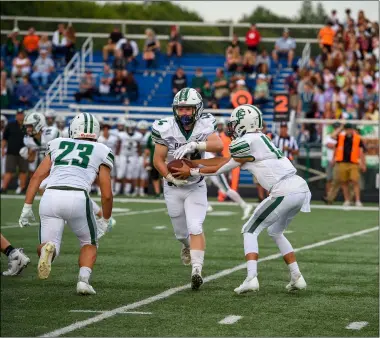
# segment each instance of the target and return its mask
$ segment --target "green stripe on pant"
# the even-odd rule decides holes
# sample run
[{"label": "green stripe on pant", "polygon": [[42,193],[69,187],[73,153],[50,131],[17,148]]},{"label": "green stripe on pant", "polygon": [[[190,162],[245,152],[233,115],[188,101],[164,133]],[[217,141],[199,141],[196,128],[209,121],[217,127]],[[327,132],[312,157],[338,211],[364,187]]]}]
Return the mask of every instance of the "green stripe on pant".
[{"label": "green stripe on pant", "polygon": [[87,222],[89,227],[91,239],[91,243],[92,245],[96,245],[97,234],[96,231],[96,223],[94,219],[93,211],[92,206],[88,193],[85,190],[86,202],[86,214]]},{"label": "green stripe on pant", "polygon": [[256,217],[256,214],[252,219],[250,223],[254,222],[253,223],[253,224],[249,226],[249,228],[247,232],[252,233],[253,233],[260,224],[274,211],[283,200],[285,196],[280,196],[282,197],[278,197],[271,203]]},{"label": "green stripe on pant", "polygon": [[225,176],[223,175],[225,174],[220,174],[222,175],[218,175],[217,177],[219,181],[223,186],[226,191],[226,193],[229,189],[230,188],[227,181]]}]

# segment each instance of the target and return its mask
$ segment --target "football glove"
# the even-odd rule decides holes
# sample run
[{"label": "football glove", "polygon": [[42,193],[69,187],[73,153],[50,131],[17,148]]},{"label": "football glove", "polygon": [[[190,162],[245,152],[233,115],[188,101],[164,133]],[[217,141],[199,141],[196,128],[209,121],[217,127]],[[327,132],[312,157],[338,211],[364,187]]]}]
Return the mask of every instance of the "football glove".
[{"label": "football glove", "polygon": [[183,158],[186,154],[193,153],[194,153],[195,150],[199,150],[203,151],[206,150],[206,142],[193,142],[195,141],[191,142],[182,146],[176,150],[175,151],[173,154],[173,155],[175,159],[179,159]]},{"label": "football glove", "polygon": [[187,180],[183,180],[177,179],[172,176],[173,175],[169,173],[165,178],[167,181],[173,184],[178,187],[180,187],[187,184],[188,182]]},{"label": "football glove", "polygon": [[19,219],[19,223],[20,227],[23,227],[30,226],[30,220],[35,221],[35,217],[33,213],[32,206],[32,204],[27,204],[25,203],[23,208],[22,211],[21,215]]}]

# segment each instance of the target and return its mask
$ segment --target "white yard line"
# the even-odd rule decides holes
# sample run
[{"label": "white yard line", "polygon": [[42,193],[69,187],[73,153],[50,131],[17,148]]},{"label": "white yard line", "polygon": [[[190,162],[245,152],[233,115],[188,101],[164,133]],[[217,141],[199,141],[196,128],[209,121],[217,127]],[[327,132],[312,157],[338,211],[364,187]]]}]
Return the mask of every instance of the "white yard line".
[{"label": "white yard line", "polygon": [[[353,206],[349,207],[344,207],[341,205],[330,206],[318,204],[311,204],[311,209],[335,210],[354,211],[358,210],[359,211],[379,211],[379,207],[373,207],[369,206],[357,207]],[[113,201],[117,203],[133,203],[156,204],[165,204],[165,201],[160,199],[156,200],[155,199],[137,198],[132,198],[114,197]],[[238,206],[238,204],[234,202],[227,202],[209,201],[209,204],[216,206]],[[1,199],[18,199],[22,200],[25,199],[25,196],[17,195],[1,195]],[[101,201],[100,197],[91,197],[94,201],[99,202]],[[40,200],[42,196],[36,196],[35,200]],[[254,206],[258,206],[258,203],[248,203]]]},{"label": "white yard line", "polygon": [[[103,313],[108,311],[96,310],[71,310],[68,312],[81,313]],[[130,311],[122,311],[118,313],[121,314],[127,314],[144,315],[151,315],[152,313],[153,312],[148,312]]]},{"label": "white yard line", "polygon": [[363,321],[361,322],[353,322],[346,326],[346,329],[355,330],[360,330],[369,324],[368,323],[368,322]]},{"label": "white yard line", "polygon": [[[169,289],[161,293],[143,300],[123,306],[114,309],[95,316],[85,320],[79,321],[67,326],[45,334],[41,337],[55,337],[66,334],[93,324],[114,316],[122,311],[127,311],[136,309],[142,306],[150,304],[167,298],[177,293],[191,288],[191,284],[187,284],[181,286]],[[296,252],[307,250],[322,246],[339,241],[354,237],[360,236],[371,232],[378,231],[379,227],[375,227],[371,228],[325,240],[308,245],[302,247],[294,250]],[[204,278],[204,283],[212,281],[231,274],[235,272],[246,268],[246,263],[244,263],[229,269],[223,270],[215,274]],[[281,254],[275,254],[259,259],[260,262],[277,259],[277,258],[281,257]]]},{"label": "white yard line", "polygon": [[228,228],[217,228],[219,229],[215,229],[214,232],[225,232],[231,230]]},{"label": "white yard line", "polygon": [[224,318],[224,319],[218,322],[219,324],[230,325],[235,323],[243,317],[241,316],[231,315]]}]

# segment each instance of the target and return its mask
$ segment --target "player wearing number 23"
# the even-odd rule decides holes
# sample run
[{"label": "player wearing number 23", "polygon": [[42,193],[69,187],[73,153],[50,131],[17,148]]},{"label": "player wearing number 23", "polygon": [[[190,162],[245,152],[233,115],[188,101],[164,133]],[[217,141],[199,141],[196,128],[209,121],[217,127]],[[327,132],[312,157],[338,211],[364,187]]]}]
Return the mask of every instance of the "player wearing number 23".
[{"label": "player wearing number 23", "polygon": [[[52,260],[59,255],[65,221],[77,237],[81,247],[79,259],[80,268],[77,289],[77,294],[95,294],[95,291],[89,283],[90,276],[96,259],[97,251],[98,230],[105,231],[110,224],[113,200],[110,173],[113,167],[114,156],[111,150],[103,144],[97,142],[100,132],[100,124],[92,114],[80,113],[71,121],[69,133],[70,138],[59,138],[49,141],[47,155],[37,169],[31,180],[26,193],[25,203],[19,222],[21,227],[29,225],[29,220],[34,218],[32,204],[41,182],[50,174],[45,191],[41,199],[39,208],[40,222],[40,229],[39,234],[40,244],[37,249],[40,256],[38,267],[38,275],[40,279],[47,279],[50,273]],[[95,222],[95,216],[89,196],[89,192],[97,174],[99,178],[99,184],[101,192],[103,219],[99,222]]]},{"label": "player wearing number 23", "polygon": [[247,279],[234,291],[239,294],[249,291],[256,291],[260,288],[257,276],[258,244],[258,237],[262,230],[266,229],[270,237],[274,240],[290,270],[291,280],[286,287],[288,291],[293,291],[306,288],[306,283],[299,269],[292,246],[283,233],[291,221],[299,211],[310,212],[310,201],[311,195],[306,181],[297,175],[295,167],[269,139],[266,135],[262,133],[263,123],[262,113],[257,107],[250,105],[241,105],[232,112],[228,126],[228,133],[234,140],[230,146],[231,158],[218,158],[193,161],[194,164],[201,164],[205,167],[190,169],[187,165],[183,165],[174,176],[184,179],[189,175],[193,177],[198,177],[210,175],[218,175],[231,170],[239,166],[244,170],[251,172],[257,179],[260,185],[270,192],[269,196],[258,205],[253,214],[243,226],[242,231],[244,238],[244,249],[247,262]]}]

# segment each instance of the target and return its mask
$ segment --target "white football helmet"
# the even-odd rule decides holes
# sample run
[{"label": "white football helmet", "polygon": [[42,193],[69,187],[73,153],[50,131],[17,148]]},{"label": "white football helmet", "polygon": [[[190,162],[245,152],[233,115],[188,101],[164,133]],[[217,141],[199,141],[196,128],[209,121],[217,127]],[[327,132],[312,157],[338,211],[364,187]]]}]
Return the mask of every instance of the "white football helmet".
[{"label": "white football helmet", "polygon": [[41,131],[46,125],[46,121],[44,116],[42,113],[34,112],[36,111],[32,111],[27,115],[26,115],[24,119],[23,124],[27,130],[28,126],[32,126],[32,130],[30,134],[31,135],[35,135]]},{"label": "white football helmet", "polygon": [[55,122],[58,128],[61,129],[61,128],[63,129],[66,123],[66,119],[63,115],[59,115],[55,118]]},{"label": "white football helmet", "polygon": [[74,117],[70,124],[69,131],[69,137],[75,139],[93,139],[97,140],[100,134],[100,125],[98,121],[94,115],[89,113],[80,113]]},{"label": "white football helmet", "polygon": [[[175,118],[179,122],[183,125],[190,125],[200,118],[203,111],[203,100],[201,96],[195,89],[191,88],[184,88],[178,92],[175,96],[173,100],[173,104],[172,106]],[[183,106],[187,106],[194,107],[193,116],[186,116],[178,117],[178,108]]]},{"label": "white football helmet", "polygon": [[125,122],[125,126],[127,133],[131,135],[133,134],[135,129],[137,125],[136,121],[132,120],[126,120]]},{"label": "white football helmet", "polygon": [[146,130],[149,128],[149,124],[148,121],[144,120],[140,120],[137,124],[137,129],[142,130]]},{"label": "white football helmet", "polygon": [[257,107],[247,104],[242,105],[234,109],[231,115],[229,123],[227,124],[228,130],[228,135],[233,138],[241,137],[248,132],[257,132],[263,128],[263,123],[262,112]]},{"label": "white football helmet", "polygon": [[1,127],[4,128],[7,126],[8,121],[5,115],[1,115]]},{"label": "white football helmet", "polygon": [[51,109],[46,109],[48,110],[45,110],[44,114],[45,118],[54,118],[56,117],[56,113],[55,110]]}]

